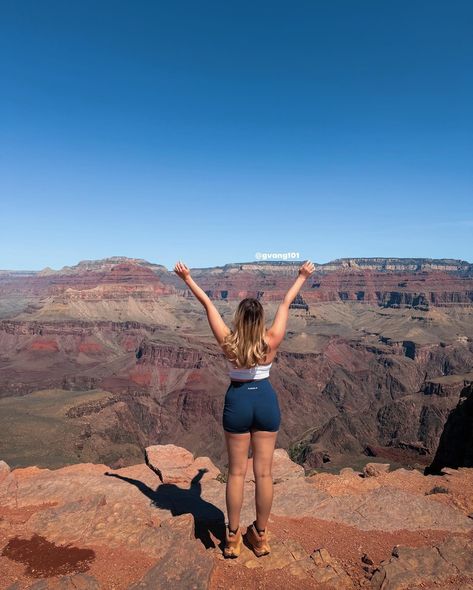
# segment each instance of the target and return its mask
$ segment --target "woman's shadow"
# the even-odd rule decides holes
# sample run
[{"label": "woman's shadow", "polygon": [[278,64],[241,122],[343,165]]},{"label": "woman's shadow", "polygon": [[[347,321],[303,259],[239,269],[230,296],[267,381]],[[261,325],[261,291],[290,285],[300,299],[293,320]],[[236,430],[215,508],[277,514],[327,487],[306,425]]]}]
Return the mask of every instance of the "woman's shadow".
[{"label": "woman's shadow", "polygon": [[[106,476],[115,477],[135,486],[146,496],[151,500],[151,504],[162,509],[169,510],[172,516],[190,513],[194,518],[194,537],[200,539],[206,548],[214,548],[215,544],[211,538],[210,533],[216,538],[220,540],[219,547],[223,550],[225,534],[225,517],[223,512],[213,504],[204,500],[201,496],[202,488],[200,481],[208,468],[201,468],[191,481],[189,488],[181,488],[174,484],[162,483],[154,490],[140,480],[105,471]],[[153,467],[147,460],[148,467],[163,481],[161,472]]]}]

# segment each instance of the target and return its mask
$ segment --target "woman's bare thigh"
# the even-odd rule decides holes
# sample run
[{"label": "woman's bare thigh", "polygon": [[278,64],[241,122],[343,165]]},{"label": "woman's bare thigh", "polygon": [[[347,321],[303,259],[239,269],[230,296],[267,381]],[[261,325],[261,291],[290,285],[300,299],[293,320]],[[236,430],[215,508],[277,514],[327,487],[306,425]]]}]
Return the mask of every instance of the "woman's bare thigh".
[{"label": "woman's bare thigh", "polygon": [[274,452],[278,431],[266,431],[251,429],[251,441],[253,461],[253,469],[255,477],[269,476],[272,472],[272,464]]},{"label": "woman's bare thigh", "polygon": [[245,475],[247,470],[248,455],[251,439],[250,433],[231,433],[224,430],[228,457],[228,471],[233,475]]}]

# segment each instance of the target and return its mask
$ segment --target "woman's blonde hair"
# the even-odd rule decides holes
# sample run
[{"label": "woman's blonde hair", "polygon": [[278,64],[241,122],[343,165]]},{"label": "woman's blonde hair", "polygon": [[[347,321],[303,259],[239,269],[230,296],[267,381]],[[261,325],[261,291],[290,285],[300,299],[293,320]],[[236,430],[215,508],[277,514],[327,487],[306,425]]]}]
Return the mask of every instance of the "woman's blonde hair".
[{"label": "woman's blonde hair", "polygon": [[251,368],[261,363],[270,350],[269,346],[264,339],[265,329],[264,314],[264,310],[262,305],[258,299],[247,297],[240,302],[235,312],[232,324],[234,328],[230,332],[224,339],[222,345],[228,356],[230,361],[234,363],[238,368]]}]

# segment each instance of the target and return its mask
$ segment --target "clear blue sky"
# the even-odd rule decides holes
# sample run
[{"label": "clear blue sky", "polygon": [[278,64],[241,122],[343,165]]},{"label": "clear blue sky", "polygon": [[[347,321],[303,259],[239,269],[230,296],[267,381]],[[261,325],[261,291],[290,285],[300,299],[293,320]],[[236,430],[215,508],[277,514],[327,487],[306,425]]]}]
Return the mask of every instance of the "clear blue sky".
[{"label": "clear blue sky", "polygon": [[2,1],[0,20],[0,179],[1,201],[0,268],[35,269],[73,265],[80,261],[117,255],[144,258],[171,268],[178,258],[192,267],[255,260],[255,252],[299,252],[302,259],[324,262],[340,257],[387,256],[473,259],[473,5],[471,1],[368,0],[193,2],[123,1]]}]

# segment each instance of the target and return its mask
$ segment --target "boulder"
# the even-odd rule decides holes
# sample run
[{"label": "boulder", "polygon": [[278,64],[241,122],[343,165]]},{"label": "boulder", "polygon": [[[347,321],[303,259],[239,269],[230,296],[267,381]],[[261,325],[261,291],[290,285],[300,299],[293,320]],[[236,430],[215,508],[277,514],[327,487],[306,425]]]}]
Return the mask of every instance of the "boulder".
[{"label": "boulder", "polygon": [[368,463],[364,466],[363,471],[364,477],[377,477],[389,471],[390,464],[378,463]]},{"label": "boulder", "polygon": [[145,459],[146,463],[158,476],[163,483],[188,483],[198,475],[200,481],[205,481],[210,479],[214,479],[220,474],[220,470],[216,467],[208,457],[199,457],[194,460],[193,454],[186,449],[172,444],[148,446],[145,450]]},{"label": "boulder", "polygon": [[8,476],[10,472],[10,468],[8,464],[4,461],[0,459],[0,483]]},{"label": "boulder", "polygon": [[[443,581],[447,580],[451,583],[456,584],[450,579],[454,576],[463,575],[473,575],[473,541],[465,537],[455,536],[432,547],[418,547],[398,546],[394,547],[390,558],[381,562],[380,566],[375,571],[371,579],[372,590],[403,590],[431,583],[441,586]],[[459,585],[452,586],[448,584],[448,588],[459,587],[465,587],[459,580]]]}]

